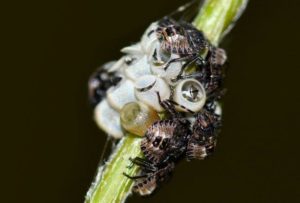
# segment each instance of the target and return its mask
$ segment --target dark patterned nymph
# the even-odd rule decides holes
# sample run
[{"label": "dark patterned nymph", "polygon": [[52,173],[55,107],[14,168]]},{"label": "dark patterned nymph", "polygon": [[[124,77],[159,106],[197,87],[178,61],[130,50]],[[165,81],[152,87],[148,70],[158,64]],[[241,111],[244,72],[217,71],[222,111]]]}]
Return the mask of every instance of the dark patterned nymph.
[{"label": "dark patterned nymph", "polygon": [[115,72],[109,72],[108,69],[112,66],[114,62],[109,62],[98,68],[90,77],[88,83],[88,92],[89,100],[92,106],[96,106],[99,102],[101,102],[106,95],[107,90],[111,87],[116,85],[120,82],[122,78]]},{"label": "dark patterned nymph", "polygon": [[206,92],[208,102],[214,101],[215,100],[219,100],[221,96],[223,96],[224,92],[223,85],[224,81],[227,62],[227,56],[225,50],[214,46],[210,46],[209,50],[205,59],[207,64],[198,66],[196,72],[189,75],[183,75],[185,76],[179,75],[177,78],[177,80],[189,78],[194,78],[196,79],[203,85]]},{"label": "dark patterned nymph", "polygon": [[141,144],[141,149],[145,157],[146,158],[141,158],[137,157],[131,160],[135,164],[139,165],[141,167],[141,171],[140,175],[132,177],[125,174],[128,177],[136,180],[133,191],[142,195],[149,195],[156,189],[159,184],[169,177],[175,166],[176,162],[185,157],[188,140],[191,133],[190,128],[190,122],[176,111],[174,105],[178,105],[170,100],[161,101],[159,95],[158,95],[161,106],[170,114],[170,118],[155,122],[146,132]]},{"label": "dark patterned nymph", "polygon": [[197,113],[195,117],[196,119],[192,127],[192,134],[188,142],[187,151],[186,157],[188,160],[195,159],[201,160],[212,154],[214,152],[217,140],[217,136],[219,132],[221,125],[221,119],[220,115],[216,114],[216,109],[215,111],[216,106],[211,104],[206,105],[199,113]]},{"label": "dark patterned nymph", "polygon": [[158,60],[158,58],[164,58],[160,55],[170,55],[174,54],[178,56],[175,58],[171,58],[164,66],[165,70],[169,67],[171,63],[178,62],[186,62],[182,67],[182,71],[186,67],[195,62],[199,64],[205,64],[205,60],[201,57],[201,53],[206,51],[209,48],[210,44],[206,39],[201,31],[197,29],[191,24],[187,22],[183,21],[176,21],[169,17],[165,17],[158,22],[158,28],[154,31],[150,31],[150,33],[155,32],[160,43],[160,50],[155,49],[153,56],[154,60]]},{"label": "dark patterned nymph", "polygon": [[208,96],[208,100],[211,101],[216,99],[220,99],[221,95],[222,97],[224,93],[223,85],[225,76],[226,67],[227,63],[226,64],[227,56],[225,50],[223,49],[212,46],[209,51],[207,57],[207,64],[203,67],[201,67],[201,70],[202,76],[198,78],[201,83],[203,84],[205,89]]},{"label": "dark patterned nymph", "polygon": [[[175,82],[188,76],[183,76],[184,70],[192,64],[196,64],[197,70],[196,75],[200,76],[200,82],[206,86],[207,94],[208,95],[212,93],[216,94],[215,90],[219,89],[222,85],[224,76],[224,68],[227,58],[225,50],[214,46],[205,38],[204,34],[188,22],[182,21],[176,21],[168,17],[166,17],[158,22],[158,26],[155,32],[160,43],[159,49],[155,49],[153,55],[154,63],[163,64],[166,71],[169,67],[171,63],[178,62],[184,62],[178,75],[178,76],[172,80]],[[172,58],[172,54],[178,55],[174,58]],[[150,34],[155,31],[150,31]]]}]

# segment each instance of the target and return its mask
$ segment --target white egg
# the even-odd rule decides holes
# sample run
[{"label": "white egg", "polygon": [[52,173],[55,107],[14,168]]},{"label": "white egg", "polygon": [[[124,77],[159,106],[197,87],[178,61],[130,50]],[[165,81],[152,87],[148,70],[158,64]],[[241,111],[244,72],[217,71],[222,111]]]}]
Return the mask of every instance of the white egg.
[{"label": "white egg", "polygon": [[158,26],[157,22],[155,22],[151,24],[144,33],[141,39],[141,46],[144,53],[148,55],[153,53],[151,53],[153,50],[153,46],[159,42],[157,38],[156,32],[155,32]]},{"label": "white egg", "polygon": [[142,55],[144,54],[141,46],[141,43],[137,43],[130,46],[126,47],[125,47],[121,49],[121,52],[128,55],[134,55],[132,56],[138,55]]},{"label": "white egg", "polygon": [[162,79],[156,76],[152,75],[147,75],[138,79],[135,83],[135,94],[138,100],[150,106],[156,110],[160,112],[164,110],[163,109],[159,103],[157,92],[159,92],[162,101],[170,98],[171,92],[169,85]]},{"label": "white egg", "polygon": [[178,58],[179,56],[175,54],[172,54],[168,60],[164,63],[158,64],[160,63],[155,63],[155,61],[151,60],[150,61],[151,72],[156,75],[165,79],[169,85],[174,85],[178,82],[171,81],[176,78],[181,71],[181,70],[183,63],[181,62],[176,62],[172,63],[168,66],[167,70],[164,69],[167,62],[175,58]]},{"label": "white egg", "polygon": [[124,68],[125,62],[125,58],[124,56],[122,57],[111,66],[108,70],[108,72],[116,72],[114,71],[122,72],[121,69]]},{"label": "white egg", "polygon": [[109,105],[115,109],[115,110],[120,111],[124,105],[130,102],[136,101],[135,95],[134,92],[134,83],[131,81],[127,79],[123,79],[117,86],[113,87],[110,88],[107,92],[107,98]]},{"label": "white egg", "polygon": [[[204,105],[206,101],[206,93],[204,88],[200,82],[194,79],[184,79],[179,82],[174,91],[173,99],[174,101],[192,111],[197,112],[201,110]],[[186,111],[184,108],[178,107],[176,108],[181,111]]]},{"label": "white egg", "polygon": [[109,70],[111,70],[109,69],[115,65],[117,61],[116,60],[112,61],[107,62],[100,67],[108,71]]},{"label": "white egg", "polygon": [[124,133],[123,133],[120,121],[120,114],[112,108],[109,105],[106,99],[105,99],[102,101],[95,107],[94,112],[94,119],[97,125],[110,136],[115,137],[113,138],[119,139],[123,137],[124,135]]},{"label": "white egg", "polygon": [[132,64],[129,65],[125,68],[124,73],[126,76],[128,78],[134,81],[135,81],[139,78],[145,75],[147,75],[151,74],[150,67],[150,66],[147,60],[147,56],[145,55],[140,58],[136,59],[133,60]]}]

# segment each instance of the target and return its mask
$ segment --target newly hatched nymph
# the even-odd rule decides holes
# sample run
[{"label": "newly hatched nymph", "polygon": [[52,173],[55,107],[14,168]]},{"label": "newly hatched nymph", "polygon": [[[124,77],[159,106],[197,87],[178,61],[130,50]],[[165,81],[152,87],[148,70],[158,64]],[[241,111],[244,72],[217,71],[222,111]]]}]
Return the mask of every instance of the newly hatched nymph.
[{"label": "newly hatched nymph", "polygon": [[[169,68],[170,64],[177,62],[184,62],[178,75],[172,80],[175,82],[181,79],[194,76],[200,77],[200,82],[205,86],[208,95],[210,94],[222,86],[224,75],[224,68],[227,58],[225,50],[214,46],[205,38],[204,34],[188,22],[182,21],[176,21],[169,17],[165,17],[158,22],[158,27],[147,34],[150,35],[155,32],[159,41],[160,46],[154,50],[153,57],[153,62],[157,64],[164,64],[164,68],[165,70]],[[182,76],[185,68],[195,63],[197,68],[197,73],[189,76]],[[173,55],[177,56],[174,59]]]},{"label": "newly hatched nymph", "polygon": [[[202,32],[198,30],[191,24],[184,21],[176,21],[169,17],[165,17],[158,22],[158,28],[149,32],[148,35],[149,35],[155,32],[160,43],[160,48],[154,51],[153,56],[154,62],[159,63],[165,63],[164,68],[165,70],[169,67],[171,63],[178,62],[186,62],[182,67],[182,71],[188,66],[194,62],[201,64],[205,64],[205,60],[201,57],[201,53],[206,51],[210,45],[208,41],[205,38]],[[164,58],[170,59],[167,61],[160,61]],[[176,55],[176,58],[171,58],[172,55]]]},{"label": "newly hatched nymph", "polygon": [[206,59],[207,63],[203,66],[197,68],[201,69],[196,73],[185,77],[192,77],[198,80],[202,83],[205,89],[207,95],[208,101],[212,101],[216,99],[219,100],[222,95],[223,97],[224,91],[222,88],[224,81],[226,68],[227,62],[226,64],[227,56],[225,50],[214,46],[211,46],[207,54]]},{"label": "newly hatched nymph", "polygon": [[145,157],[144,159],[137,157],[131,160],[135,164],[139,165],[141,168],[141,175],[131,177],[125,174],[128,177],[136,180],[133,190],[141,195],[149,195],[156,189],[157,185],[165,180],[173,170],[176,162],[185,156],[186,149],[190,134],[190,122],[179,114],[175,109],[174,102],[170,100],[161,101],[159,94],[158,95],[159,101],[161,105],[171,116],[169,119],[157,121],[147,130],[141,144],[141,149]]},{"label": "newly hatched nymph", "polygon": [[214,106],[212,103],[205,106],[200,112],[195,115],[196,119],[193,125],[192,129],[192,133],[188,142],[186,157],[188,160],[195,159],[201,160],[212,154],[214,152],[217,140],[217,136],[219,132],[221,125],[221,116],[216,113],[215,104]]},{"label": "newly hatched nymph", "polygon": [[[221,117],[216,112],[216,105],[212,103],[207,104],[200,112],[195,113],[186,109],[188,111],[194,114],[195,120],[192,126],[192,130],[190,130],[191,124],[188,120],[180,115],[175,109],[175,105],[179,105],[171,100],[164,100],[159,103],[171,114],[171,118],[155,122],[147,131],[141,143],[141,149],[145,157],[145,158],[138,157],[131,159],[132,163],[141,166],[141,173],[137,176],[131,176],[124,174],[129,178],[136,180],[133,191],[143,196],[145,195],[149,195],[156,189],[159,184],[168,178],[174,169],[177,162],[185,157],[188,160],[196,159],[201,160],[212,154],[215,148],[217,139],[217,134],[221,125]],[[181,108],[185,108],[182,105]]]}]

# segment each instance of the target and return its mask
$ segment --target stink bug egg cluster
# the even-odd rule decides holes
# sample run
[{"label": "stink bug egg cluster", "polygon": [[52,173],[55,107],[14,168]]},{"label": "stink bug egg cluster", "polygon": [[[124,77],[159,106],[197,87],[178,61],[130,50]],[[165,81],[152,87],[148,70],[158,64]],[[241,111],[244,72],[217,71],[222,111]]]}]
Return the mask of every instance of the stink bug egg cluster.
[{"label": "stink bug egg cluster", "polygon": [[[95,107],[95,121],[108,135],[118,139],[123,137],[126,131],[142,136],[141,147],[144,157],[136,157],[131,159],[132,163],[140,166],[140,173],[136,176],[130,176],[124,173],[127,177],[135,180],[135,185],[133,190],[141,195],[150,195],[160,183],[164,181],[173,171],[177,162],[183,159],[191,160],[195,159],[202,160],[214,151],[221,122],[221,108],[218,103],[223,95],[224,66],[227,58],[224,50],[214,46],[207,40],[202,32],[198,30],[191,24],[184,21],[177,21],[169,17],[165,17],[160,20],[151,24],[146,30],[139,43],[126,47],[121,50],[124,55],[118,60],[106,64],[92,75],[89,81],[89,97],[91,102]],[[165,112],[165,119],[159,120],[158,112]]]}]

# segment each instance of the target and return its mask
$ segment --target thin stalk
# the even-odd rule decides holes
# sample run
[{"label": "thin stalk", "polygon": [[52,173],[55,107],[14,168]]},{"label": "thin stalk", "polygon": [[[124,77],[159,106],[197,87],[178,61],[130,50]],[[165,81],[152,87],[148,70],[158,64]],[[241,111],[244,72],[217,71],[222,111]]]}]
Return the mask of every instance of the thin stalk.
[{"label": "thin stalk", "polygon": [[124,202],[126,198],[129,194],[133,185],[133,181],[123,175],[123,172],[125,172],[129,175],[134,176],[138,171],[138,167],[132,165],[128,158],[132,157],[141,156],[140,145],[141,138],[128,134],[121,140],[107,162],[106,162],[104,167],[100,166],[97,173],[96,178],[88,192],[85,203],[115,203]]},{"label": "thin stalk", "polygon": [[235,23],[238,19],[245,9],[248,2],[248,0],[206,0],[201,8],[199,13],[196,17],[193,23],[198,29],[203,31],[210,42],[216,45],[220,42],[225,35],[232,29]]},{"label": "thin stalk", "polygon": [[[85,203],[116,203],[125,202],[127,196],[131,193],[131,189],[134,183],[134,182],[123,175],[123,171],[132,176],[136,175],[139,169],[135,166],[130,167],[129,157],[143,156],[140,150],[140,144],[141,138],[128,134],[121,140],[105,165],[98,168],[97,175],[93,183],[86,196]],[[234,23],[240,16],[247,4],[247,0],[206,0],[200,10],[193,23],[198,29],[203,31],[208,39],[214,44],[217,45],[223,36],[233,27]]]}]

